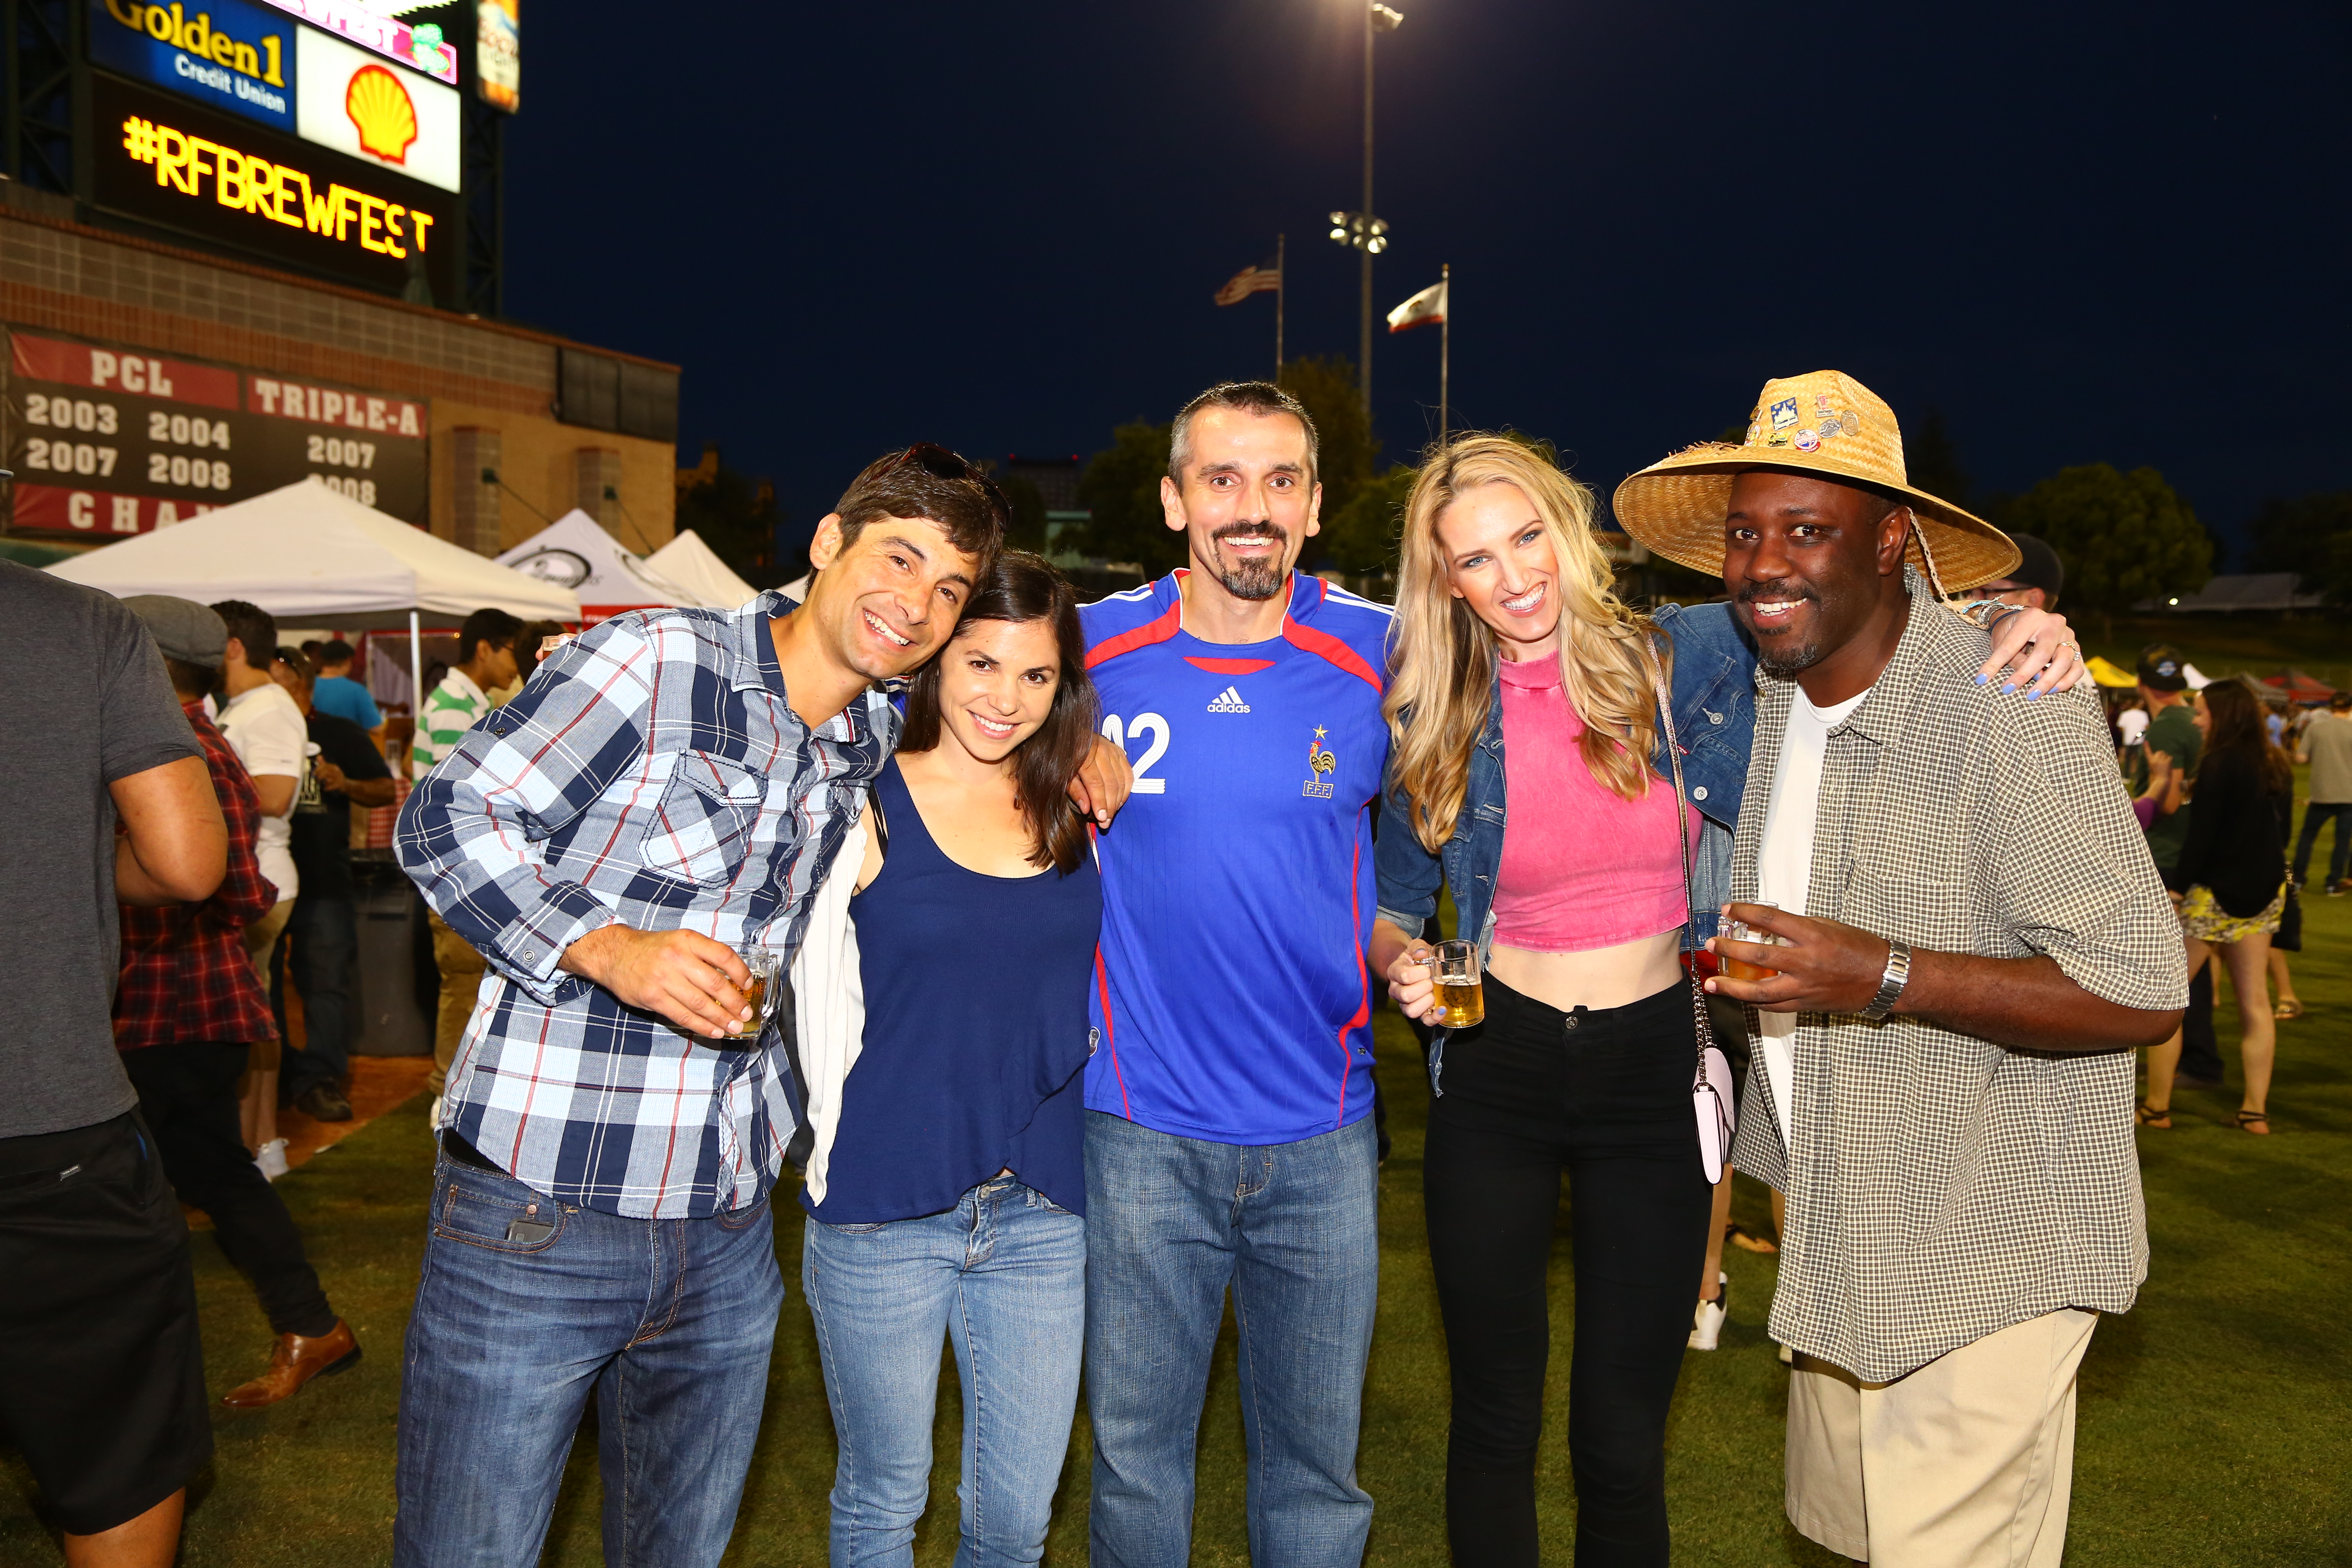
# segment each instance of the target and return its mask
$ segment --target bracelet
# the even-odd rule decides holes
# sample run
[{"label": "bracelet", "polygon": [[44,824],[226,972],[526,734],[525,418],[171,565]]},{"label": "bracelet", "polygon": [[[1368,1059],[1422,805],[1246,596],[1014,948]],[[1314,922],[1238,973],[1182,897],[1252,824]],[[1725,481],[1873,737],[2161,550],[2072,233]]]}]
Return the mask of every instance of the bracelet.
[{"label": "bracelet", "polygon": [[1901,941],[1889,938],[1887,942],[1889,952],[1880,986],[1869,1004],[1861,1012],[1860,1016],[1874,1022],[1885,1019],[1906,986],[1910,973],[1913,952],[1911,948]]},{"label": "bracelet", "polygon": [[1996,599],[1976,600],[1967,605],[1955,606],[1956,613],[1990,632],[1993,625],[2007,614],[2015,611],[2018,607]]}]

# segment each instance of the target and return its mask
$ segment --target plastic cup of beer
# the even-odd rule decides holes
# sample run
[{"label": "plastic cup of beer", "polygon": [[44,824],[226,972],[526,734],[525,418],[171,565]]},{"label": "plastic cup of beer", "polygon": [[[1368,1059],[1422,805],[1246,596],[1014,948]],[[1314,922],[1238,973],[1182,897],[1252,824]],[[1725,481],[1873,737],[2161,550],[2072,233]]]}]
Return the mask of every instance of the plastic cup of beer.
[{"label": "plastic cup of beer", "polygon": [[1476,943],[1465,939],[1438,942],[1428,953],[1427,963],[1432,969],[1435,999],[1443,1010],[1435,1024],[1448,1029],[1465,1028],[1483,1023],[1484,1015],[1482,973]]},{"label": "plastic cup of beer", "polygon": [[779,984],[783,971],[784,950],[755,943],[736,946],[734,952],[750,972],[750,978],[742,992],[753,1014],[745,1030],[755,1035],[773,1015],[781,988]]},{"label": "plastic cup of beer", "polygon": [[[1776,977],[1780,972],[1723,952],[1720,956],[1722,973],[1728,977],[1752,982]],[[1776,946],[1779,941],[1772,933],[1734,918],[1727,918],[1722,922],[1720,933],[1724,939]],[[1764,909],[1778,910],[1780,906],[1769,900],[1751,900],[1745,901]]]}]

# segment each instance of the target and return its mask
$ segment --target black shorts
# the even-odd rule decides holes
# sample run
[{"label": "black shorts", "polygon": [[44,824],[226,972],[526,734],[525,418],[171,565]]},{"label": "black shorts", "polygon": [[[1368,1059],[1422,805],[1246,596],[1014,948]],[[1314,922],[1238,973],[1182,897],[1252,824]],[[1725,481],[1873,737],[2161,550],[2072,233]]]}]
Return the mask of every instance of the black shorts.
[{"label": "black shorts", "polygon": [[95,1534],[134,1519],[183,1487],[211,1457],[213,1447],[186,1226],[148,1132],[134,1113],[70,1131],[0,1140],[0,1436],[21,1450],[57,1526],[71,1534]]}]

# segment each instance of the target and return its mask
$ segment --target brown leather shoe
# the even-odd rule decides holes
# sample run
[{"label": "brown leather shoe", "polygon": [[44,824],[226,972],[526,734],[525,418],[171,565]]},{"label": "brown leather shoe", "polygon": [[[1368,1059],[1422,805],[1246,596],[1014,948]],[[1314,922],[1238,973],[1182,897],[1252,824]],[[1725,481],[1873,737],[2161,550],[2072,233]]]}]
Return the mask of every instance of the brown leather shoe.
[{"label": "brown leather shoe", "polygon": [[347,1323],[340,1318],[328,1335],[311,1338],[286,1332],[278,1338],[268,1370],[260,1376],[236,1387],[223,1397],[222,1404],[231,1408],[247,1409],[262,1407],[289,1398],[311,1378],[342,1372],[361,1360],[361,1348]]}]

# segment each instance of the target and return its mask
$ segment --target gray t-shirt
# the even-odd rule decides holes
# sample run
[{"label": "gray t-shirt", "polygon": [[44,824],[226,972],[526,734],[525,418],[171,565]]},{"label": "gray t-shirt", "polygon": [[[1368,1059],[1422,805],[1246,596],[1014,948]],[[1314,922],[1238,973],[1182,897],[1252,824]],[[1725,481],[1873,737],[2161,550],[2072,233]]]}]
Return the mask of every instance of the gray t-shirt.
[{"label": "gray t-shirt", "polygon": [[0,951],[7,963],[6,1005],[0,1008],[0,1137],[27,1136],[91,1125],[124,1113],[136,1100],[114,1047],[110,1015],[119,966],[120,936],[114,883],[116,815],[108,786],[118,779],[202,754],[144,625],[119,599],[0,560],[0,798],[7,816],[0,838]]}]

